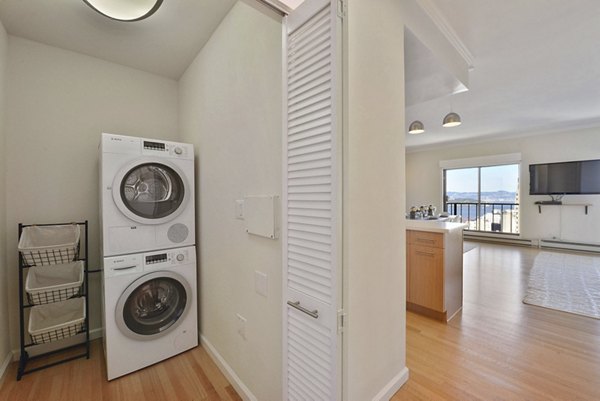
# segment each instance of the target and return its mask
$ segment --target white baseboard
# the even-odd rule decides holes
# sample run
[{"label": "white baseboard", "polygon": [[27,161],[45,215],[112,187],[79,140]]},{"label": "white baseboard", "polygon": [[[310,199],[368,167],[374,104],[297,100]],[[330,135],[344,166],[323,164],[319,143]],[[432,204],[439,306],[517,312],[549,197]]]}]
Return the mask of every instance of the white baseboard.
[{"label": "white baseboard", "polygon": [[4,360],[0,366],[0,380],[3,379],[7,369],[9,365],[12,361],[12,352],[9,352],[6,356]]},{"label": "white baseboard", "polygon": [[401,387],[402,385],[406,383],[409,377],[409,371],[407,367],[404,367],[400,372],[393,377],[391,381],[386,384],[381,390],[373,399],[373,401],[389,401],[393,396]]},{"label": "white baseboard", "polygon": [[[102,327],[98,327],[100,328],[91,329],[90,332],[90,340],[94,340],[102,337]],[[18,361],[20,358],[20,349],[15,349],[11,351],[12,361]]]},{"label": "white baseboard", "polygon": [[238,393],[243,400],[248,401],[258,401],[258,400],[241,380],[234,371],[216,349],[208,340],[204,335],[200,335],[201,344],[205,349],[214,362]]}]

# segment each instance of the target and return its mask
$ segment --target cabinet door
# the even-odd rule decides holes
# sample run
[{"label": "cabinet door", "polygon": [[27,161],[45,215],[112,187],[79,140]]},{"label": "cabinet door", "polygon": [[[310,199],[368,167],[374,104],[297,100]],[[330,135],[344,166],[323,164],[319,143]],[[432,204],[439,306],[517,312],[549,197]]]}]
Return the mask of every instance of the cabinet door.
[{"label": "cabinet door", "polygon": [[444,304],[443,249],[414,245],[408,246],[408,264],[409,268],[408,287],[408,302],[441,312],[444,312]]}]

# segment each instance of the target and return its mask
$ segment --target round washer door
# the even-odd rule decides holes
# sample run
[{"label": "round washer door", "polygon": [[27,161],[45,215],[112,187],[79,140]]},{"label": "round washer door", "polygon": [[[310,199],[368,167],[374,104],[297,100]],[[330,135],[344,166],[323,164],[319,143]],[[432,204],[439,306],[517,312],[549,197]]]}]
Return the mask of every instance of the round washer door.
[{"label": "round washer door", "polygon": [[189,311],[191,302],[194,302],[189,283],[180,275],[171,271],[156,271],[140,277],[127,287],[117,302],[115,313],[117,325],[122,333],[128,337],[135,339],[151,340],[165,335],[179,326]]},{"label": "round washer door", "polygon": [[188,201],[191,190],[188,186],[186,178],[178,167],[169,161],[158,161],[154,159],[142,159],[125,166],[115,177],[112,188],[114,201],[119,210],[133,221],[146,224],[161,224],[173,220],[183,211]]}]

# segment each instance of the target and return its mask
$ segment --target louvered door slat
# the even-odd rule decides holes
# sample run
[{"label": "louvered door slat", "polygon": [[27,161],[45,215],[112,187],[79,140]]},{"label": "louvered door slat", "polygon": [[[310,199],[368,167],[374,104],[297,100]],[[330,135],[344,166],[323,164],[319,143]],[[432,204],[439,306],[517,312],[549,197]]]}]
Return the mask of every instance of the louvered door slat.
[{"label": "louvered door slat", "polygon": [[337,14],[332,3],[327,0],[307,0],[286,18],[286,46],[284,68],[286,79],[286,135],[284,139],[283,239],[284,245],[284,295],[286,303],[284,315],[284,400],[335,401],[340,399],[340,359],[337,324],[340,237],[338,239],[340,207],[339,203],[338,152],[339,123],[337,81],[339,73]]}]

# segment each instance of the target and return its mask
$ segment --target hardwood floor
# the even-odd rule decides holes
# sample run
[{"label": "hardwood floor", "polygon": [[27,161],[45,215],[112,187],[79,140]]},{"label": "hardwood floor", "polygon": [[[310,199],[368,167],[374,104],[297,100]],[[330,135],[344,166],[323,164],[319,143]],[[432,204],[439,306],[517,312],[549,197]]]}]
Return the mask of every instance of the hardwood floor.
[{"label": "hardwood floor", "polygon": [[408,312],[407,317],[407,365],[410,371],[409,381],[393,396],[392,401],[418,400],[600,400],[600,320],[523,304],[527,283],[528,274],[539,251],[535,249],[486,244],[480,243],[478,247],[464,254],[464,295],[463,310],[448,325]]},{"label": "hardwood floor", "polygon": [[[392,401],[445,400],[543,401],[550,400],[600,400],[600,320],[523,304],[528,273],[539,250],[477,243],[478,247],[464,254],[464,308],[448,325],[408,312],[407,317],[407,364],[410,370],[410,380],[393,396]],[[91,360],[82,359],[24,376],[20,382],[15,381],[16,364],[11,366],[0,386],[0,401],[138,401],[159,401],[241,400],[238,395],[201,347],[111,382],[106,381],[101,342],[94,341]]]},{"label": "hardwood floor", "polygon": [[18,383],[15,379],[16,364],[12,364],[0,385],[0,401],[8,401],[128,401],[237,401],[241,399],[222,374],[203,348],[199,347],[142,370],[112,381],[107,382],[101,340],[92,342],[92,355],[89,360],[80,359],[44,370],[26,375]]}]

